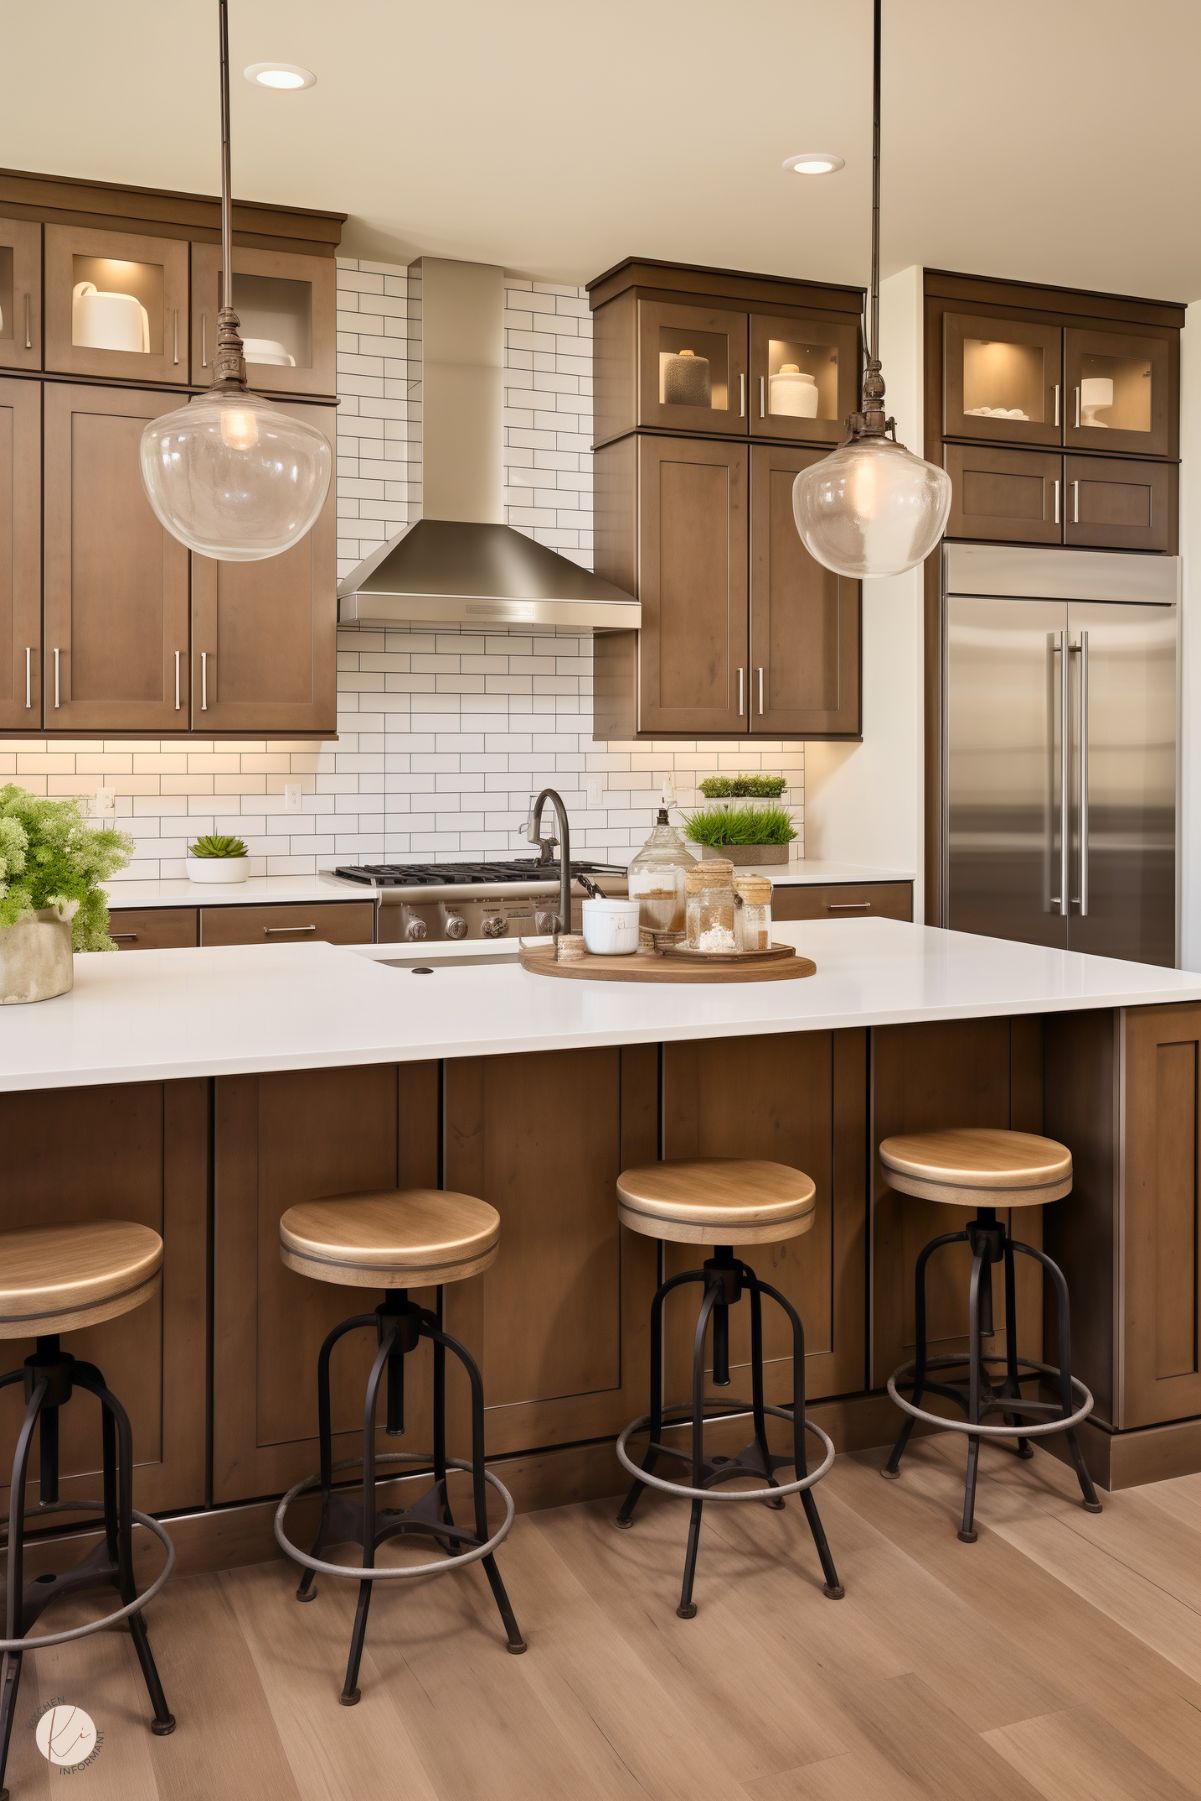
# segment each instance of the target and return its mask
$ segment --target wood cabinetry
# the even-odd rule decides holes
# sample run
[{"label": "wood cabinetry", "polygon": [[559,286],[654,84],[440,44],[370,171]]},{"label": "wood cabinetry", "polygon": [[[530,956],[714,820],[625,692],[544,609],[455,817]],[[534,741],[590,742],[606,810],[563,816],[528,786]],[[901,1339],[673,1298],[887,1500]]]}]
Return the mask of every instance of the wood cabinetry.
[{"label": "wood cabinetry", "polygon": [[594,497],[597,571],[640,595],[642,630],[595,635],[595,735],[601,739],[645,737],[854,737],[860,732],[859,585],[833,577],[804,552],[791,517],[791,487],[797,473],[843,434],[845,416],[854,409],[859,368],[859,291],[652,263],[627,262],[589,286],[594,319],[596,452]]},{"label": "wood cabinetry", "polygon": [[42,365],[42,226],[26,219],[0,218],[0,368],[36,370]]},{"label": "wood cabinetry", "polygon": [[188,244],[180,239],[95,229],[85,225],[48,224],[45,228],[46,369],[69,374],[118,377],[140,382],[186,383],[188,379]]},{"label": "wood cabinetry", "polygon": [[145,423],[175,407],[175,397],[137,389],[48,384],[45,391],[44,642],[46,726],[74,732],[176,730],[186,726],[189,629],[188,551],[157,521],[143,488],[137,451]]},{"label": "wood cabinetry", "polygon": [[197,908],[191,907],[168,907],[124,908],[114,905],[110,910],[109,934],[119,951],[156,949],[191,948],[199,945],[199,924]]},{"label": "wood cabinetry", "polygon": [[374,903],[367,901],[338,901],[326,903],[293,903],[266,905],[223,904],[200,909],[200,941],[205,945],[266,944],[311,940],[342,944],[372,943],[374,935]]},{"label": "wood cabinetry", "polygon": [[[287,251],[234,247],[234,304],[249,353],[246,358],[250,384],[256,391],[298,395],[330,395],[336,392],[336,277],[333,259]],[[211,381],[222,274],[220,246],[194,243],[191,248],[192,292],[191,321],[191,375],[194,383],[205,385]],[[279,360],[277,350],[291,361]]]},{"label": "wood cabinetry", "polygon": [[1172,465],[1144,460],[1076,456],[1065,458],[1064,489],[1064,542],[1070,545],[1166,552],[1175,549],[1177,538],[1177,471]]},{"label": "wood cabinetry", "polygon": [[1007,543],[1068,545],[1147,551],[1171,551],[1176,543],[1177,474],[1174,466],[1145,459],[1069,456],[1047,451],[1018,450],[966,444],[947,444],[943,459],[954,486],[947,536]]},{"label": "wood cabinetry", "polygon": [[773,918],[782,922],[813,919],[878,917],[913,920],[913,885],[909,882],[875,882],[871,883],[804,884],[776,885],[772,897]]},{"label": "wood cabinetry", "polygon": [[40,397],[37,385],[12,379],[0,379],[0,730],[35,729],[42,721],[41,623],[41,438]]}]

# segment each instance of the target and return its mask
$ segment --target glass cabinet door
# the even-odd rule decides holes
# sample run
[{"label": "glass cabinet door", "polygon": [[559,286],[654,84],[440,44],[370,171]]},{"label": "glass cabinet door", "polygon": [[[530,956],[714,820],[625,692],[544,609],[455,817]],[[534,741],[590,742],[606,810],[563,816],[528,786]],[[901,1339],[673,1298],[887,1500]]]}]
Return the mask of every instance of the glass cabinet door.
[{"label": "glass cabinet door", "polygon": [[639,422],[644,425],[665,426],[693,432],[745,433],[747,426],[747,315],[743,312],[719,311],[702,306],[639,301]]},{"label": "glass cabinet door", "polygon": [[46,368],[73,374],[111,376],[186,384],[188,377],[188,261],[186,244],[178,240],[51,224],[45,227]]},{"label": "glass cabinet door", "polygon": [[11,368],[40,368],[42,361],[41,315],[41,225],[20,220],[0,219],[0,366]]},{"label": "glass cabinet door", "polygon": [[947,436],[1032,444],[1062,443],[1062,411],[1061,369],[1063,333],[1059,327],[1018,320],[947,314],[944,323],[944,431]]},{"label": "glass cabinet door", "polygon": [[1065,379],[1069,402],[1065,439],[1069,445],[1115,452],[1166,456],[1175,454],[1169,391],[1173,380],[1174,336],[1154,337],[1096,330],[1068,329],[1065,334]]},{"label": "glass cabinet door", "polygon": [[770,316],[753,314],[750,321],[751,431],[755,436],[823,443],[840,443],[847,435],[846,419],[858,406],[860,351],[857,319],[826,316]]},{"label": "glass cabinet door", "polygon": [[[240,322],[250,383],[255,390],[296,394],[332,394],[336,392],[335,264],[334,259],[234,246],[233,300]],[[211,381],[222,276],[220,246],[196,243],[192,247],[193,300],[192,309],[191,380],[198,386]]]}]

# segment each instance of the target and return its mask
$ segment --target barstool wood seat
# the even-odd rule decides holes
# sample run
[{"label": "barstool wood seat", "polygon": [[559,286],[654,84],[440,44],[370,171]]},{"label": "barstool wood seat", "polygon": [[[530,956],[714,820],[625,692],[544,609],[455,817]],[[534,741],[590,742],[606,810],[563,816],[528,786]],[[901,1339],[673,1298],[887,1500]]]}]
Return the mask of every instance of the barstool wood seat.
[{"label": "barstool wood seat", "polygon": [[159,1286],[163,1254],[162,1238],[150,1227],[133,1222],[99,1221],[78,1224],[31,1227],[0,1233],[0,1338],[9,1339],[54,1334],[109,1320],[138,1307],[151,1298]]},{"label": "barstool wood seat", "polygon": [[622,1172],[617,1181],[619,1219],[631,1229],[656,1239],[699,1244],[749,1244],[774,1242],[799,1236],[813,1226],[816,1207],[815,1183],[804,1172],[776,1162],[734,1159],[666,1160]]},{"label": "barstool wood seat", "polygon": [[498,1252],[500,1216],[492,1206],[477,1197],[449,1191],[413,1189],[364,1192],[300,1203],[287,1210],[280,1222],[281,1258],[285,1265],[298,1273],[330,1284],[388,1289],[442,1285],[479,1274],[493,1263]]},{"label": "barstool wood seat", "polygon": [[1073,1177],[1071,1152],[1064,1145],[1045,1137],[1011,1130],[987,1128],[955,1128],[889,1137],[881,1143],[879,1153],[893,1189],[935,1202],[963,1205],[981,1204],[1001,1208],[1040,1206],[1068,1195]]}]

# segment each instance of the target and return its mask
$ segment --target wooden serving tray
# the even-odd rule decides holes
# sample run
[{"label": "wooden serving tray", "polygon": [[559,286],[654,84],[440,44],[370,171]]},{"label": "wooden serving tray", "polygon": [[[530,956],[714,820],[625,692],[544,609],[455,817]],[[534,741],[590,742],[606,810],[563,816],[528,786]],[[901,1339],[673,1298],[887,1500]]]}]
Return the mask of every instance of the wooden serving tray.
[{"label": "wooden serving tray", "polygon": [[563,978],[626,982],[672,982],[676,983],[757,982],[795,979],[815,974],[816,964],[787,945],[774,945],[767,951],[744,953],[705,953],[676,949],[663,953],[642,951],[622,956],[597,956],[586,952],[581,959],[557,962],[553,944],[520,949],[521,966],[532,973]]}]

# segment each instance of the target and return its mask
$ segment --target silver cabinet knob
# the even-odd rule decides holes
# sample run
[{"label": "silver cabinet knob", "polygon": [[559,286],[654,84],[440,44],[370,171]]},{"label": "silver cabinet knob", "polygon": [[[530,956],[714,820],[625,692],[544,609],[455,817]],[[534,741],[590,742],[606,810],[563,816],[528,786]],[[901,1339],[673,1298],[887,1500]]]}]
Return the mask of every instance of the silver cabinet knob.
[{"label": "silver cabinet knob", "polygon": [[534,918],[535,932],[540,935],[549,935],[554,933],[557,920],[557,915],[552,911],[540,909],[535,912]]},{"label": "silver cabinet knob", "polygon": [[422,941],[428,937],[428,927],[426,921],[420,918],[413,918],[406,923],[405,936],[408,941]]},{"label": "silver cabinet knob", "polygon": [[448,914],[445,923],[445,931],[448,938],[458,940],[466,937],[468,928],[466,919],[461,914]]},{"label": "silver cabinet knob", "polygon": [[492,939],[499,938],[506,935],[508,931],[508,921],[502,916],[494,914],[484,916],[482,923],[482,930],[484,937]]}]

